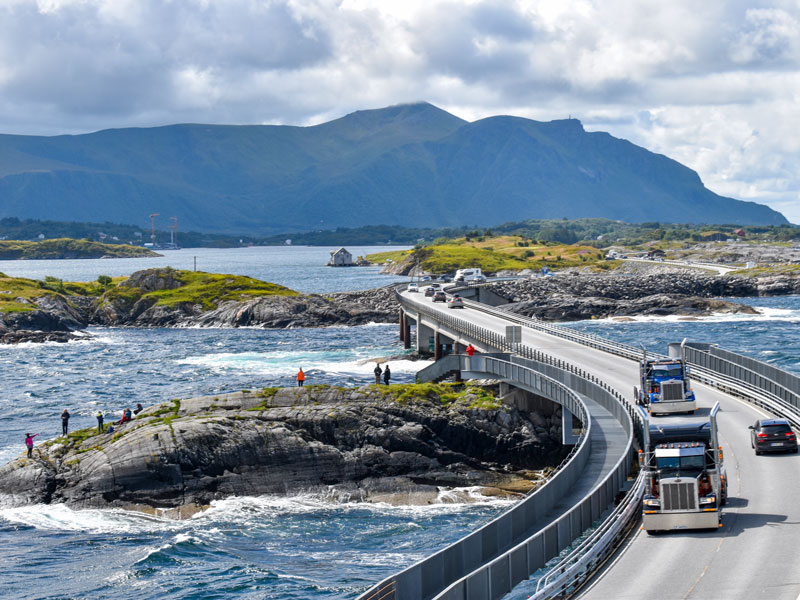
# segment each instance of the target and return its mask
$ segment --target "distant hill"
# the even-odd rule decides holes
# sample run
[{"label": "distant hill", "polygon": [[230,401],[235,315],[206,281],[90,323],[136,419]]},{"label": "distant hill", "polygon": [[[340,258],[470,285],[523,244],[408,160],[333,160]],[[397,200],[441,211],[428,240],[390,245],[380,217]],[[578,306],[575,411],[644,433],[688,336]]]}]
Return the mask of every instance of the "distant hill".
[{"label": "distant hill", "polygon": [[469,123],[431,105],[424,103],[357,112],[314,127],[266,126],[178,125],[154,128],[107,130],[85,135],[48,137],[0,135],[0,217],[85,221],[105,220],[147,226],[150,213],[179,217],[182,228],[221,233],[266,234],[382,224],[421,227],[484,226],[523,219],[601,217],[636,222],[648,221],[769,225],[787,223],[781,214],[763,205],[721,197],[706,189],[695,172],[674,161],[604,133],[586,133],[578,119],[544,122],[500,116]]}]

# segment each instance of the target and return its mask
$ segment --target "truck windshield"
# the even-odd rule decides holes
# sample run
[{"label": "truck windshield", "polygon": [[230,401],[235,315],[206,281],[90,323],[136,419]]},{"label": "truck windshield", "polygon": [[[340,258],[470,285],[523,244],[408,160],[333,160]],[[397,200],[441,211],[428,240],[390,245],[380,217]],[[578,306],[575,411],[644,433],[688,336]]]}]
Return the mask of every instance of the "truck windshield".
[{"label": "truck windshield", "polygon": [[682,370],[680,366],[673,366],[671,367],[656,367],[654,371],[654,376],[660,378],[678,378],[682,377]]},{"label": "truck windshield", "polygon": [[656,461],[658,470],[682,471],[689,470],[701,470],[705,468],[705,463],[704,456],[699,455],[693,456],[683,456],[657,457]]}]

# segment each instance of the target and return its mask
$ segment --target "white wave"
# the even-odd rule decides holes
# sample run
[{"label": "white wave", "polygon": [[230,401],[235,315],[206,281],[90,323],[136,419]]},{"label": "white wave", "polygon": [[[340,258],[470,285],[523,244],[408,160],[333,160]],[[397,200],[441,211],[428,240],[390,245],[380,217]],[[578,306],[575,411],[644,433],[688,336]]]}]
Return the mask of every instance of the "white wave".
[{"label": "white wave", "polygon": [[261,523],[266,518],[295,514],[299,515],[333,511],[341,512],[365,511],[378,515],[404,515],[412,519],[419,516],[435,514],[452,514],[480,506],[509,507],[515,503],[514,499],[485,496],[480,493],[481,487],[471,486],[470,487],[441,489],[436,503],[424,505],[396,505],[380,502],[365,502],[361,501],[337,502],[333,499],[339,497],[326,494],[302,494],[289,497],[277,496],[240,496],[214,501],[206,511],[194,515],[191,519],[205,522],[232,521],[239,523],[253,519]]},{"label": "white wave", "polygon": [[[292,377],[296,374],[298,367],[302,367],[307,373],[312,371],[335,374],[349,374],[368,377],[374,368],[373,361],[377,359],[384,361],[385,357],[375,356],[387,350],[358,349],[350,351],[290,351],[223,353],[216,353],[187,357],[176,361],[177,364],[206,368],[219,372],[233,371],[267,375]],[[389,360],[392,371],[399,373],[415,373],[429,363],[421,361],[401,360]]]},{"label": "white wave", "polygon": [[731,313],[714,313],[702,316],[676,315],[656,316],[652,315],[638,316],[618,316],[598,319],[585,320],[581,322],[606,323],[633,322],[642,323],[649,323],[681,322],[690,321],[715,322],[800,322],[800,310],[753,306],[759,314]]},{"label": "white wave", "polygon": [[179,522],[155,517],[143,513],[118,509],[73,509],[63,504],[44,505],[43,504],[0,509],[0,518],[12,523],[30,526],[40,530],[69,531],[78,531],[92,533],[105,533],[130,534],[174,529],[180,526]]}]

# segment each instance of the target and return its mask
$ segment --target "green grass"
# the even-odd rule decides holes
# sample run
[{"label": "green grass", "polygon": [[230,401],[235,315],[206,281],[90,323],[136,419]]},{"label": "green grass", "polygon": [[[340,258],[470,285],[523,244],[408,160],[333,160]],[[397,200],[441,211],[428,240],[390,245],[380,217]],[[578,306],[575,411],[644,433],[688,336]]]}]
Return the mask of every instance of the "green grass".
[{"label": "green grass", "polygon": [[462,404],[472,409],[495,410],[501,408],[502,404],[490,389],[466,383],[425,383],[421,384],[394,384],[387,386],[374,385],[383,395],[396,401],[400,404],[438,400],[443,405]]},{"label": "green grass", "polygon": [[467,268],[480,268],[489,274],[504,270],[519,271],[525,269],[539,270],[544,266],[559,268],[582,266],[606,269],[611,268],[603,264],[604,252],[589,246],[549,243],[538,244],[519,236],[507,235],[473,238],[469,239],[463,238],[445,240],[409,251],[387,252],[369,255],[366,259],[376,263],[383,263],[387,258],[396,263],[418,264],[423,271],[433,273],[451,273],[458,269]]},{"label": "green grass", "polygon": [[105,300],[120,300],[127,304],[146,298],[155,299],[154,305],[173,306],[187,303],[201,305],[204,310],[212,310],[222,302],[231,300],[238,301],[267,296],[297,296],[298,292],[279,285],[244,276],[164,269],[158,272],[182,282],[181,288],[160,290],[145,293],[137,288],[124,285],[119,285],[105,294]]}]

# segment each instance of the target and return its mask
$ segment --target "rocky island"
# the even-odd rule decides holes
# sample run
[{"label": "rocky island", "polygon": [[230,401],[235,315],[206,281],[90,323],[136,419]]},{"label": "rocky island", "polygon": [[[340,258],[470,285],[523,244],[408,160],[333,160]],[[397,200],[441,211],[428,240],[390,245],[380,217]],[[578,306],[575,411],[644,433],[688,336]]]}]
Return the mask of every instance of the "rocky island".
[{"label": "rocky island", "polygon": [[0,468],[0,500],[5,506],[38,503],[65,503],[74,507],[115,507],[153,512],[163,508],[172,516],[186,516],[219,499],[234,495],[321,493],[340,501],[349,499],[400,504],[434,503],[443,489],[480,486],[485,494],[523,494],[535,486],[543,471],[559,464],[566,454],[560,442],[560,412],[548,416],[520,411],[500,403],[493,387],[458,384],[424,384],[341,388],[322,386],[289,389],[273,388],[174,401],[147,409],[133,420],[116,427],[114,433],[99,433],[96,428],[85,429],[36,446],[31,460],[22,455]]},{"label": "rocky island", "polygon": [[66,341],[76,337],[74,332],[91,325],[104,326],[161,327],[231,327],[256,326],[269,328],[312,327],[336,325],[359,325],[374,322],[392,322],[397,315],[393,289],[388,288],[326,295],[302,294],[282,286],[242,276],[185,271],[164,268],[139,271],[117,282],[87,283],[46,282],[0,276],[0,342],[7,343],[26,341]]}]

